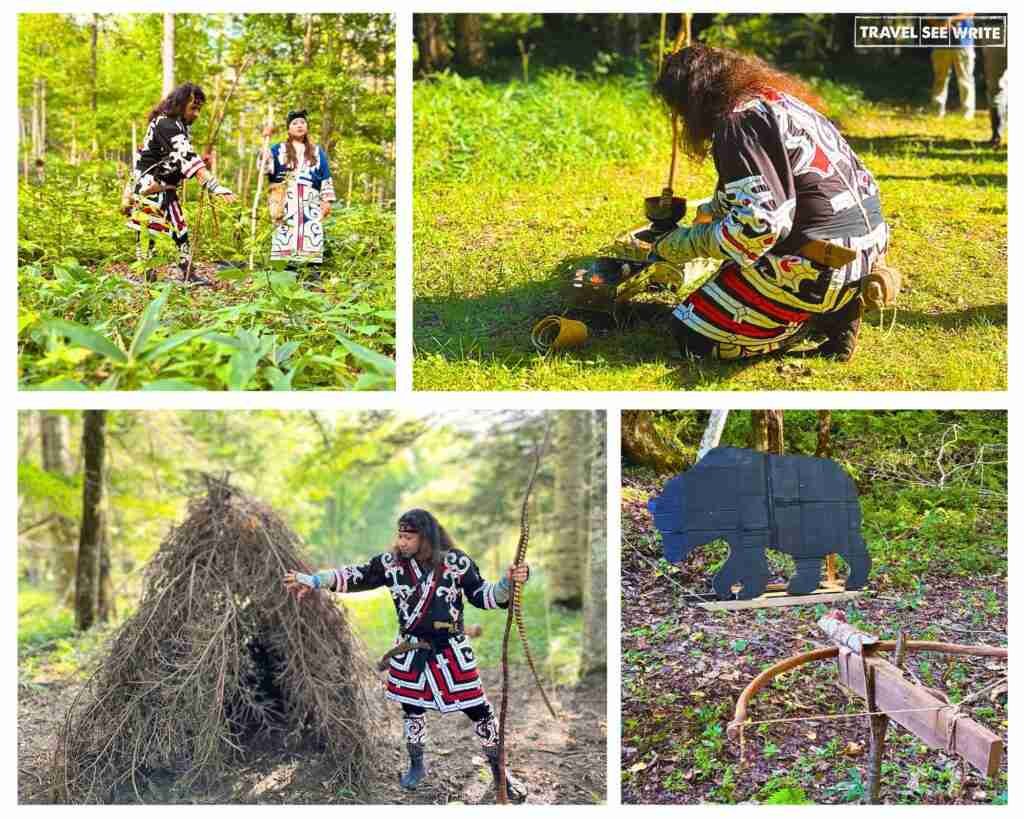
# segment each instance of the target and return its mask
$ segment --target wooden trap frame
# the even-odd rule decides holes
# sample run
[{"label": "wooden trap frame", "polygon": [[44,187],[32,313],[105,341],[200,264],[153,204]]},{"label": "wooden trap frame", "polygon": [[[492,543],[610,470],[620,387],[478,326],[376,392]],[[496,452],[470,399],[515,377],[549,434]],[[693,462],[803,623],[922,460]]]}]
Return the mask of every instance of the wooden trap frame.
[{"label": "wooden trap frame", "polygon": [[[866,801],[876,805],[880,800],[881,772],[886,733],[890,720],[909,731],[930,748],[957,755],[990,779],[998,773],[1003,751],[1003,741],[998,735],[964,714],[960,708],[995,686],[989,685],[956,704],[950,703],[942,693],[926,687],[916,679],[909,679],[902,665],[908,652],[928,651],[956,655],[1008,658],[1008,648],[905,640],[902,633],[897,641],[884,641],[850,626],[841,611],[834,611],[817,622],[834,645],[790,657],[764,670],[751,681],[737,699],[734,716],[728,727],[729,738],[739,741],[741,767],[745,759],[744,729],[759,724],[867,717],[870,723],[870,749]],[[811,662],[835,658],[841,686],[865,700],[867,709],[859,714],[824,715],[753,721],[747,718],[749,701],[776,676]],[[884,652],[895,652],[892,663],[878,655]]]}]

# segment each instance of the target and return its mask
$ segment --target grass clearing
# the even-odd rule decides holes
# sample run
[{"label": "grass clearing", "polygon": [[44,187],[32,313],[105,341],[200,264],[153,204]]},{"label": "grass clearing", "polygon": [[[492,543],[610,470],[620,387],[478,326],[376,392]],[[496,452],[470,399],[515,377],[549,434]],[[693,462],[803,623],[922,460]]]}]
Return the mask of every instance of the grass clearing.
[{"label": "grass clearing", "polygon": [[[414,198],[415,341],[414,383],[417,390],[935,390],[990,390],[1006,388],[1007,346],[1007,154],[976,146],[988,133],[983,111],[971,123],[952,115],[942,120],[889,103],[869,105],[846,85],[820,83],[847,138],[880,183],[884,212],[892,230],[890,260],[904,275],[904,288],[895,315],[867,314],[856,359],[848,364],[791,356],[734,364],[682,362],[668,333],[647,323],[616,331],[596,330],[583,348],[539,357],[530,345],[530,328],[542,316],[563,313],[558,270],[563,259],[594,253],[642,218],[642,198],[662,189],[669,159],[665,115],[639,80],[597,81],[562,72],[543,75],[530,86],[446,77],[416,86],[414,98],[417,135]],[[709,195],[716,180],[712,166],[683,160],[677,172],[676,189],[695,199]]]}]

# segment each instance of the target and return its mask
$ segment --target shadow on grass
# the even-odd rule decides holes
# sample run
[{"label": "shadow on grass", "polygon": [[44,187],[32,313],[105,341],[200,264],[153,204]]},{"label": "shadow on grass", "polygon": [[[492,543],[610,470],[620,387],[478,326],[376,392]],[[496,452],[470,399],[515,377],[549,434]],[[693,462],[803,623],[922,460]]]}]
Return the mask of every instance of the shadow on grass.
[{"label": "shadow on grass", "polygon": [[916,153],[927,159],[948,159],[965,161],[978,160],[990,160],[1001,153],[1005,155],[1005,150],[992,149],[986,142],[961,138],[942,138],[928,133],[906,133],[865,137],[848,134],[843,135],[856,153],[867,153],[879,156],[903,156]]},{"label": "shadow on grass", "polygon": [[977,174],[969,173],[955,173],[953,174],[933,174],[925,176],[891,175],[879,174],[875,176],[876,181],[939,182],[947,182],[962,186],[1007,188],[1007,174],[1001,174],[981,173]]},{"label": "shadow on grass", "polygon": [[469,298],[420,296],[416,298],[414,315],[416,351],[422,355],[437,355],[451,362],[496,359],[511,367],[528,367],[541,360],[530,341],[531,331],[536,322],[549,315],[567,316],[587,323],[589,337],[584,348],[548,353],[563,358],[600,359],[605,367],[632,366],[659,362],[672,369],[674,385],[683,388],[723,382],[741,374],[747,367],[768,359],[780,362],[785,358],[801,359],[806,356],[798,353],[763,356],[735,362],[682,359],[668,326],[673,302],[641,302],[633,304],[614,318],[610,314],[574,309],[561,295],[561,287],[578,257],[562,260],[547,271],[544,278],[501,291]]},{"label": "shadow on grass", "polygon": [[[959,330],[979,326],[997,326],[1006,327],[1008,323],[1008,308],[1006,304],[991,304],[970,307],[961,310],[937,312],[927,312],[911,310],[897,310],[895,320],[898,325],[920,328],[935,328],[945,330]],[[877,311],[865,315],[865,320],[878,324],[879,320]],[[891,314],[887,314],[886,323],[892,321]]]}]

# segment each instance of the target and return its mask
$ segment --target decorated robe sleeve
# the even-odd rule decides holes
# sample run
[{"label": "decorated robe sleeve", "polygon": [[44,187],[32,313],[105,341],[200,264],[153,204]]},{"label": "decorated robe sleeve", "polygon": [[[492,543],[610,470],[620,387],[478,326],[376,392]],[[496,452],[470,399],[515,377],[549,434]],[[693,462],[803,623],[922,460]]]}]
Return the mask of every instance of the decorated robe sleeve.
[{"label": "decorated robe sleeve", "polygon": [[753,106],[744,111],[732,114],[715,132],[712,152],[719,179],[713,205],[707,209],[715,220],[707,224],[679,228],[668,235],[657,244],[657,253],[672,262],[683,263],[699,257],[733,261],[745,268],[750,267],[779,242],[786,238],[792,228],[796,202],[795,183],[779,127],[765,106]]},{"label": "decorated robe sleeve", "polygon": [[280,142],[270,146],[262,155],[260,161],[260,172],[268,176],[269,182],[274,183],[281,182],[284,176],[283,167],[278,161],[278,152],[280,148]]},{"label": "decorated robe sleeve", "polygon": [[379,554],[365,564],[354,566],[345,566],[318,572],[316,577],[320,578],[321,588],[340,593],[347,593],[365,591],[375,589],[385,584],[386,578],[383,563]]},{"label": "decorated robe sleeve", "polygon": [[326,153],[322,147],[318,146],[319,156],[319,173],[321,180],[321,184],[320,191],[322,200],[331,202],[336,201],[336,195]]},{"label": "decorated robe sleeve", "polygon": [[496,583],[485,580],[475,562],[471,561],[469,567],[462,579],[463,590],[466,597],[473,606],[482,609],[507,608],[510,595],[510,583],[504,578]]},{"label": "decorated robe sleeve", "polygon": [[176,120],[168,117],[163,119],[158,123],[156,137],[163,145],[167,153],[169,163],[178,169],[184,178],[189,179],[206,166],[202,158],[198,156],[191,143],[188,132],[182,124]]}]

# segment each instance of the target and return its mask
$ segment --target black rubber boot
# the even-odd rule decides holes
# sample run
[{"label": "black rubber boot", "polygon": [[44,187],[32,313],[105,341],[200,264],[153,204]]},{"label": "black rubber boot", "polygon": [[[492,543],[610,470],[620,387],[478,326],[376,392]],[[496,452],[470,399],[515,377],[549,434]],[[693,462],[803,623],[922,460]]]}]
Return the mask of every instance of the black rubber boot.
[{"label": "black rubber boot", "polygon": [[[528,793],[525,783],[510,774],[506,765],[506,775],[505,780],[507,801],[514,803],[521,803],[525,801]],[[494,779],[496,793],[500,780],[500,773],[497,747],[484,748]]]},{"label": "black rubber boot", "polygon": [[400,777],[400,786],[404,789],[412,790],[416,788],[421,781],[425,778],[427,771],[424,762],[424,746],[420,744],[407,743],[407,749],[410,760],[410,769]]},{"label": "black rubber boot", "polygon": [[816,354],[846,363],[851,360],[855,352],[864,306],[859,294],[838,311],[821,316],[815,325],[815,329],[824,333],[827,339],[816,350]]}]

